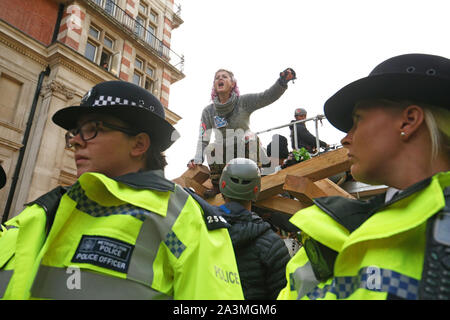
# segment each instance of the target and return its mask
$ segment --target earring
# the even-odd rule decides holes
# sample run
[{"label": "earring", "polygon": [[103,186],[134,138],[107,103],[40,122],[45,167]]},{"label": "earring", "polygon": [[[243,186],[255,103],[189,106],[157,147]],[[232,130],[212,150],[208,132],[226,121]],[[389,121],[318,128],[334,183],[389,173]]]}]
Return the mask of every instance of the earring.
[{"label": "earring", "polygon": [[406,136],[406,133],[402,131],[400,134],[402,137]]}]

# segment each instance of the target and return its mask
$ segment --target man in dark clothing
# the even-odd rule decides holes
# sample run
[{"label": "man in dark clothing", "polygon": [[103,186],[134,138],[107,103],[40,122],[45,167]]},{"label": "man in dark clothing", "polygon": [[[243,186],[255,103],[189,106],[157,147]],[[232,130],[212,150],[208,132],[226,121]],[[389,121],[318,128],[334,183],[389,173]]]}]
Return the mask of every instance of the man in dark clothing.
[{"label": "man in dark clothing", "polygon": [[284,241],[272,230],[270,224],[251,211],[252,200],[256,200],[260,190],[261,182],[261,175],[256,163],[249,159],[237,158],[230,161],[223,170],[220,180],[220,190],[226,203],[219,207],[226,214],[222,215],[230,225],[229,232],[235,253],[245,300],[261,299],[266,300],[275,300],[280,290],[286,285],[285,272],[285,267],[290,258],[289,253]]},{"label": "man in dark clothing", "polygon": [[[316,148],[316,140],[315,136],[310,133],[306,127],[305,122],[295,123],[296,128],[297,140],[297,148],[296,148],[295,144],[295,140],[294,127],[295,126],[291,125],[289,127],[291,131],[290,138],[291,136],[291,145],[293,149],[300,149],[300,148],[304,147],[308,152],[313,153]],[[294,114],[295,120],[290,121],[293,122],[301,120],[305,120],[307,115],[307,111],[302,108],[297,108]],[[320,147],[325,148],[329,147],[327,143],[321,140],[319,140]]]}]

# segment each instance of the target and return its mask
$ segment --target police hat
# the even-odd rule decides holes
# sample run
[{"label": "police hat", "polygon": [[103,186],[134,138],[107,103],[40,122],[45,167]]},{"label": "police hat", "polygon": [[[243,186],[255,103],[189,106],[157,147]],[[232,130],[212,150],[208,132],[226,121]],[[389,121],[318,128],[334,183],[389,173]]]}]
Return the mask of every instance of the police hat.
[{"label": "police hat", "polygon": [[53,122],[64,129],[69,130],[77,127],[77,121],[81,115],[96,113],[106,114],[117,118],[127,123],[135,130],[148,133],[153,142],[161,146],[161,151],[167,150],[180,135],[169,122],[165,120],[165,113],[164,108],[161,103],[156,97],[146,90],[132,83],[121,81],[106,81],[98,84],[88,91],[82,99],[80,105],[67,107],[56,112],[52,118]]},{"label": "police hat", "polygon": [[327,100],[324,107],[324,112],[326,117],[331,124],[341,131],[348,132],[351,128],[353,124],[352,116],[353,108],[358,101],[369,99],[411,100],[418,103],[425,103],[446,108],[450,108],[450,60],[446,58],[438,56],[425,54],[405,54],[388,59],[380,64],[366,77],[353,82],[344,87]]}]

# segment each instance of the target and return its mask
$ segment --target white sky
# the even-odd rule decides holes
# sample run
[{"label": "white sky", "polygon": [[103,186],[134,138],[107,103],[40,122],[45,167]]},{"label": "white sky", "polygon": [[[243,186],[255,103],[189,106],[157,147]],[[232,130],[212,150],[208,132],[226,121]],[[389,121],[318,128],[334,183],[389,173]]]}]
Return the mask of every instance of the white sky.
[{"label": "white sky", "polygon": [[[194,156],[202,109],[210,103],[210,93],[215,70],[225,68],[234,72],[241,94],[261,92],[270,87],[286,67],[292,67],[297,73],[297,81],[289,83],[289,88],[281,98],[274,103],[253,113],[250,120],[250,130],[256,132],[289,123],[297,106],[308,109],[308,118],[323,113],[323,104],[333,94],[348,83],[368,75],[377,64],[393,56],[406,53],[427,53],[450,57],[450,27],[449,10],[445,0],[308,0],[174,0],[182,6],[181,17],[185,22],[172,32],[172,50],[185,56],[185,78],[171,86],[169,108],[183,118],[175,127],[182,135],[166,153],[167,158],[166,177],[172,180],[185,172],[187,162]],[[344,134],[333,127],[325,120],[319,130],[319,137],[329,143],[338,143]],[[259,135],[265,147],[270,142],[272,134],[279,133],[289,138],[289,129]],[[314,133],[312,122],[308,127]]]}]

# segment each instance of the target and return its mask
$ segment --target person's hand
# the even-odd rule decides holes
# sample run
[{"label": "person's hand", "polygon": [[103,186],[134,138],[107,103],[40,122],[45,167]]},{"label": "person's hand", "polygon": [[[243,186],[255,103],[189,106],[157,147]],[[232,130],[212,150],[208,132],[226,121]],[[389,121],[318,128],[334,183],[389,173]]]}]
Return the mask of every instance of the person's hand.
[{"label": "person's hand", "polygon": [[197,165],[198,164],[194,163],[194,159],[193,159],[189,161],[187,165],[188,168],[191,169],[195,169]]},{"label": "person's hand", "polygon": [[296,79],[296,75],[295,71],[291,68],[288,68],[281,72],[280,71],[280,76],[279,80],[282,85],[286,86],[289,81],[294,80]]}]

